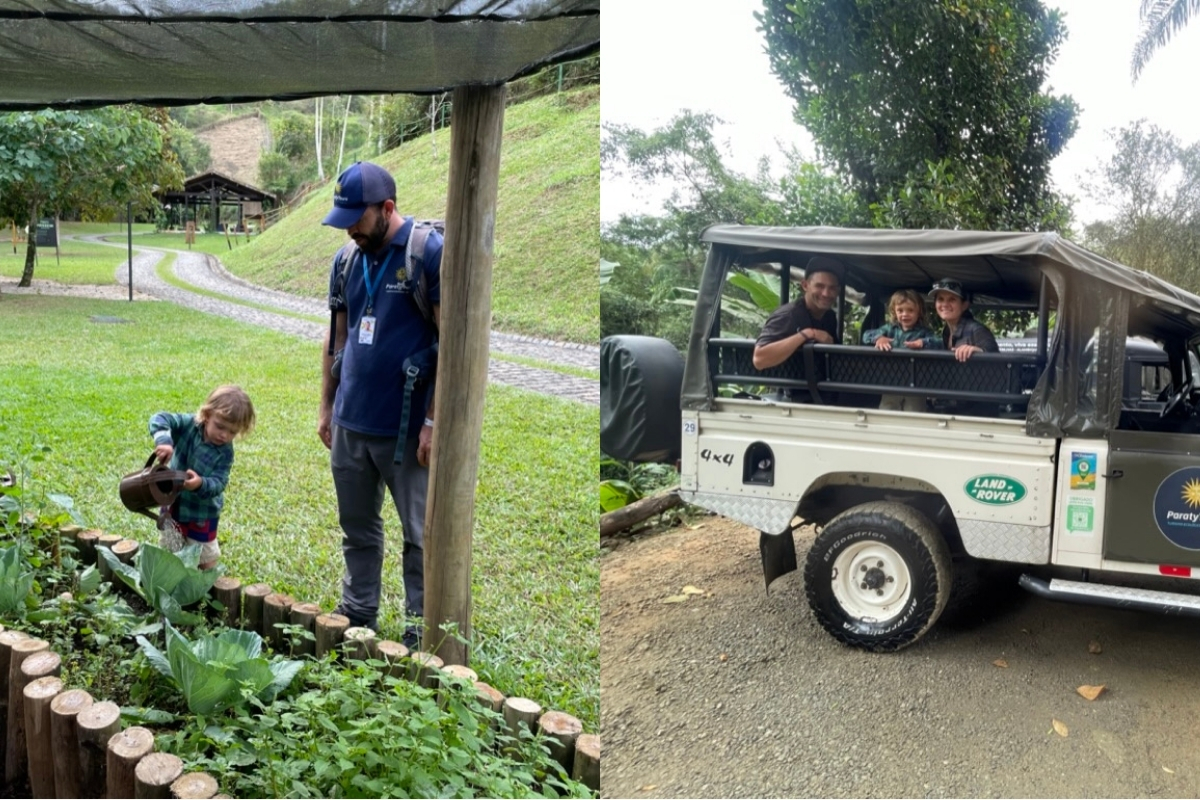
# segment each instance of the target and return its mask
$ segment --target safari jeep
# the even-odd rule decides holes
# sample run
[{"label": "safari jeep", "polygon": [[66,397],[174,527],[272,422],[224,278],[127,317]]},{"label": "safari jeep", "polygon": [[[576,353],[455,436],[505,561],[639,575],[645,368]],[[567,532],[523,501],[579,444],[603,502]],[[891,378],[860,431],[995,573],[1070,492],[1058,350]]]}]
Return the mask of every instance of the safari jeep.
[{"label": "safari jeep", "polygon": [[[813,522],[818,532],[803,567],[806,597],[819,623],[839,641],[873,650],[894,650],[912,643],[930,629],[947,605],[956,574],[982,561],[1027,565],[1019,584],[1044,598],[1200,616],[1200,596],[1123,587],[1131,574],[1200,578],[1200,298],[1147,274],[1105,260],[1052,233],[761,228],[718,224],[702,234],[709,248],[685,362],[666,341],[641,337],[611,337],[602,343],[602,450],[621,459],[679,460],[682,499],[758,529],[766,584],[798,567],[792,531]],[[722,291],[732,267],[775,271],[782,277],[781,302],[811,257],[834,257],[845,267],[842,296],[835,307],[841,334],[838,344],[805,344],[788,362],[763,371],[752,367],[753,340],[721,336]],[[852,344],[858,331],[846,322],[852,297],[865,308],[862,330],[882,325],[889,294],[900,288],[927,289],[940,278],[958,279],[974,295],[972,309],[1022,309],[1036,314],[1037,327],[1025,346],[1005,346],[1000,353],[978,353],[962,363],[946,351],[882,350]],[[882,393],[926,398],[923,412],[879,410]]]}]

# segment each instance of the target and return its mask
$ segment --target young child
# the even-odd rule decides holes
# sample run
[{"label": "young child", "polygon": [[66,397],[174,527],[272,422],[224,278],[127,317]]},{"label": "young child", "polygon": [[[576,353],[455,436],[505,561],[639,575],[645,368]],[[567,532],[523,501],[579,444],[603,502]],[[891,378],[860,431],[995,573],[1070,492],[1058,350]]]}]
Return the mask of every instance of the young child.
[{"label": "young child", "polygon": [[[912,349],[942,349],[941,339],[927,326],[924,301],[914,289],[897,290],[889,299],[889,314],[892,321],[879,328],[864,332],[862,339],[863,345],[872,344],[878,349],[887,351],[897,347]],[[889,394],[881,396],[880,409],[919,411],[925,410],[925,398]]]},{"label": "young child", "polygon": [[232,440],[250,433],[255,423],[254,407],[246,394],[239,386],[224,385],[213,390],[195,415],[158,412],[149,419],[149,430],[155,442],[155,453],[161,463],[169,463],[173,469],[186,471],[184,490],[171,506],[162,508],[160,525],[163,546],[174,551],[191,542],[202,543],[200,569],[210,569],[216,565],[221,552],[216,537],[223,498],[234,456]]}]

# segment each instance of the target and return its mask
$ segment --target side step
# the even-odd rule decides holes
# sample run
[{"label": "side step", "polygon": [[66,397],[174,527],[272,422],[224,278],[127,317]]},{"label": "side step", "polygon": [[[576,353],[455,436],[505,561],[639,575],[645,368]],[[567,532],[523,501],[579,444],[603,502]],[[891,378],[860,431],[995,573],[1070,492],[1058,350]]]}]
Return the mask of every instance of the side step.
[{"label": "side step", "polygon": [[1023,573],[1019,579],[1019,586],[1043,598],[1066,602],[1154,612],[1175,616],[1200,617],[1200,596],[1185,594],[1064,580],[1055,578],[1049,582]]}]

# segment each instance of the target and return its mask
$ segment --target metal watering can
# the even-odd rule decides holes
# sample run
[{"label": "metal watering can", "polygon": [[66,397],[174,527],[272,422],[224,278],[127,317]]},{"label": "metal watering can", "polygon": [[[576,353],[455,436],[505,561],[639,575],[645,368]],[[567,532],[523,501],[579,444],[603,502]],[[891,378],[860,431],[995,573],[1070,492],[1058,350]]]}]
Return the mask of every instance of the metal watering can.
[{"label": "metal watering can", "polygon": [[156,455],[153,451],[142,470],[125,475],[120,481],[119,490],[120,497],[125,507],[129,510],[149,517],[159,524],[160,516],[149,509],[156,507],[170,506],[182,491],[187,472],[171,469],[156,461]]}]

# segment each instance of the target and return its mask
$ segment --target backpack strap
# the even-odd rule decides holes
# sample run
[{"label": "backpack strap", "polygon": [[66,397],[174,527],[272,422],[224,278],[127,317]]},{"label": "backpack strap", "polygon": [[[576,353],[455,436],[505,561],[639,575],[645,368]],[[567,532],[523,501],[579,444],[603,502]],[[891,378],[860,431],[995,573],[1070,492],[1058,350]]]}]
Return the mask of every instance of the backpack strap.
[{"label": "backpack strap", "polygon": [[437,326],[429,296],[428,282],[423,263],[425,246],[431,232],[436,231],[440,234],[444,234],[444,222],[440,220],[414,220],[406,246],[405,265],[409,275],[416,275],[416,288],[413,295],[414,301],[426,322],[437,331]]},{"label": "backpack strap", "polygon": [[394,458],[394,464],[402,464],[412,406],[412,397],[415,389],[432,383],[437,367],[438,345],[436,340],[429,348],[418,352],[406,359],[403,365],[405,384],[401,418]]},{"label": "backpack strap", "polygon": [[328,352],[331,356],[335,355],[336,317],[338,312],[346,310],[346,297],[345,290],[348,271],[359,251],[357,244],[352,239],[340,248],[335,255],[334,262],[334,270],[335,274],[333,286],[329,298],[329,305],[331,313]]}]

